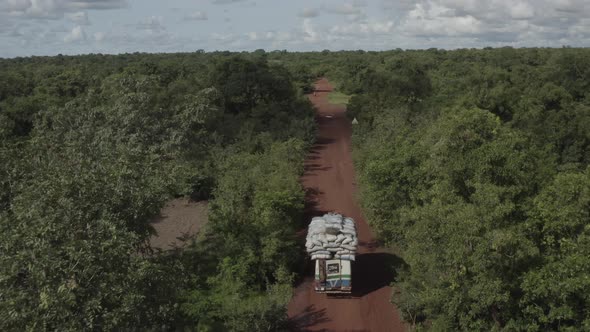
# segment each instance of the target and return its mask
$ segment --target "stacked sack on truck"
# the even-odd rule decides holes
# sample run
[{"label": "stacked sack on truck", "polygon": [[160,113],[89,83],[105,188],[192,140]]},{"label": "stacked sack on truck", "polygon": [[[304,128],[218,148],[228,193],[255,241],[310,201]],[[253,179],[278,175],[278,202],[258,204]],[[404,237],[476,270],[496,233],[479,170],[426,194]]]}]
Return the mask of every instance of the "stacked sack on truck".
[{"label": "stacked sack on truck", "polygon": [[311,260],[322,259],[332,259],[355,260],[355,256],[358,243],[356,230],[354,221],[350,218],[343,218],[343,215],[330,213],[320,217],[314,217],[309,225],[306,240],[306,245],[307,251],[311,256]]}]

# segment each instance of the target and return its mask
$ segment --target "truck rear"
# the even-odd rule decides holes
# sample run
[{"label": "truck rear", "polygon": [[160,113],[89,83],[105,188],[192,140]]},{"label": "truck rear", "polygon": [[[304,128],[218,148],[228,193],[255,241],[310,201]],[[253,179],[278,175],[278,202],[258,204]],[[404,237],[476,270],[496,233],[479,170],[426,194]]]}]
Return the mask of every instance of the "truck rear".
[{"label": "truck rear", "polygon": [[315,280],[314,287],[317,292],[325,293],[348,294],[352,292],[352,263],[355,259],[358,242],[355,223],[351,218],[346,218],[338,214],[329,213],[321,217],[314,217],[309,226],[306,241],[306,247],[311,259],[315,262]]}]

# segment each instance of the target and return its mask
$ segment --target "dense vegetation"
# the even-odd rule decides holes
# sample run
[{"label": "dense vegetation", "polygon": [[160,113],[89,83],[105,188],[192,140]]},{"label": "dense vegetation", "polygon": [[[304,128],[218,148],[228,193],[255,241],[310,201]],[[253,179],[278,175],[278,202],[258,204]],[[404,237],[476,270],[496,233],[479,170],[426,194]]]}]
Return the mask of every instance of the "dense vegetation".
[{"label": "dense vegetation", "polygon": [[[348,114],[360,121],[354,132],[354,155],[362,190],[361,198],[366,216],[384,243],[396,248],[407,265],[399,269],[392,298],[405,318],[419,329],[480,331],[590,330],[590,53],[584,49],[502,49],[293,53],[257,51],[251,54],[203,53],[160,55],[130,54],[117,56],[41,57],[0,61],[0,330],[46,330],[181,329],[257,331],[283,329],[294,275],[303,258],[294,235],[300,224],[304,195],[297,181],[314,129],[311,106],[300,94],[311,90],[313,79],[326,74],[350,98]],[[191,246],[183,251],[155,252],[149,247],[150,222],[168,198],[181,195],[210,200],[210,223]]]},{"label": "dense vegetation", "polygon": [[[305,151],[314,134],[312,106],[302,97],[300,86],[282,66],[268,63],[264,54],[237,55],[226,53],[207,54],[199,52],[193,54],[48,57],[0,60],[0,330],[139,330],[176,328],[247,331],[279,329],[284,324],[293,275],[300,265],[301,251],[294,238],[303,207],[303,193],[298,181]],[[210,200],[210,222],[193,245],[182,251],[156,252],[149,246],[150,222],[168,198],[183,195]]]},{"label": "dense vegetation", "polygon": [[338,81],[341,90],[354,95],[349,104],[349,114],[360,121],[354,132],[356,166],[362,185],[362,200],[365,213],[383,241],[398,248],[407,265],[399,274],[393,299],[406,319],[418,327],[441,331],[465,330],[470,331],[506,330],[510,331],[589,330],[590,324],[590,51],[583,49],[500,49],[445,51],[441,50],[331,53],[332,67],[322,60],[327,54],[316,54],[314,70],[321,71]]}]

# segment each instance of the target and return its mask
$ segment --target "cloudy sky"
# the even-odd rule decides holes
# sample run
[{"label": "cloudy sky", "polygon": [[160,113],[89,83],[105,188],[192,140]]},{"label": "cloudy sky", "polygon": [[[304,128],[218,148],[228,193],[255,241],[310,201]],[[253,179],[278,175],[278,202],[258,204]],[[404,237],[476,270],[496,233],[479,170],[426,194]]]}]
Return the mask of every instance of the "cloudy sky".
[{"label": "cloudy sky", "polygon": [[0,0],[0,57],[92,53],[165,52],[204,50],[292,50],[354,49],[377,50],[401,48],[454,48],[496,46],[590,46],[590,0],[343,0],[58,0]]}]

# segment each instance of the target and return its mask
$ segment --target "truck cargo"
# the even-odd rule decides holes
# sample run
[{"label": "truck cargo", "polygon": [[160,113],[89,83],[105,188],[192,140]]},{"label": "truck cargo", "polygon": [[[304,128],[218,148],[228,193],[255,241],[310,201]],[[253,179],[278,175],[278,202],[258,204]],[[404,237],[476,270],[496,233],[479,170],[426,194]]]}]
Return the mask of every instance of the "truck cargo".
[{"label": "truck cargo", "polygon": [[314,287],[316,292],[327,293],[351,293],[352,289],[352,265],[355,259],[358,242],[356,228],[353,218],[344,218],[341,214],[329,213],[321,217],[314,217],[309,225],[306,240],[306,249],[314,263],[315,267],[314,280],[315,278]]}]

